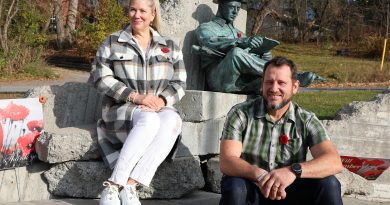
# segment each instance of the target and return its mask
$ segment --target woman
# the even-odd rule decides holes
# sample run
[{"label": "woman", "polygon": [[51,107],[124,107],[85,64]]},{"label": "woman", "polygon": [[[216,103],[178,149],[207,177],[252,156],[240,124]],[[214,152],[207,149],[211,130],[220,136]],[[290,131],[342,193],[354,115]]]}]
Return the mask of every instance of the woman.
[{"label": "woman", "polygon": [[104,189],[101,194],[100,205],[140,204],[136,191],[136,185],[141,184],[145,186],[149,185],[158,167],[170,152],[181,130],[182,121],[172,105],[179,101],[184,95],[186,75],[182,54],[179,48],[173,41],[161,36],[159,32],[159,0],[130,0],[129,14],[130,24],[122,30],[112,34],[103,42],[92,65],[91,78],[99,92],[103,93],[102,108],[102,119],[98,123],[98,141],[105,161],[113,170],[111,177],[103,183]]}]

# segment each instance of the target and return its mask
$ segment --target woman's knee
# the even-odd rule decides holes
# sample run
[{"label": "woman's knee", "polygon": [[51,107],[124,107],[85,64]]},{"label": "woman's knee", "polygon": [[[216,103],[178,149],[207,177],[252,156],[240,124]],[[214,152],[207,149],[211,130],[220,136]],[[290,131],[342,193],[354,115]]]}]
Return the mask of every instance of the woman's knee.
[{"label": "woman's knee", "polygon": [[157,114],[158,113],[152,112],[141,111],[134,113],[133,120],[133,126],[143,126],[148,127],[152,129],[154,128],[157,129],[160,127],[160,119]]},{"label": "woman's knee", "polygon": [[173,130],[175,132],[180,132],[181,130],[182,124],[182,120],[179,115],[179,114],[174,111],[168,110],[169,111],[164,111],[160,116],[160,120],[162,128],[169,130]]}]

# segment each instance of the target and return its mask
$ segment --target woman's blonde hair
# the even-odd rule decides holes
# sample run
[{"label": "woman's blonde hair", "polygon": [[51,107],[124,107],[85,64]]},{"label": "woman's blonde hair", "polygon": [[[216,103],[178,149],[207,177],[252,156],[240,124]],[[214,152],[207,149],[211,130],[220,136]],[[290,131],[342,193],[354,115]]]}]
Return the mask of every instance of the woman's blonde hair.
[{"label": "woman's blonde hair", "polygon": [[[159,0],[146,0],[150,2],[150,6],[155,13],[155,16],[150,26],[159,33],[160,33],[160,24],[161,20],[160,11],[160,5]],[[131,5],[134,0],[130,0],[129,6],[130,5]]]}]

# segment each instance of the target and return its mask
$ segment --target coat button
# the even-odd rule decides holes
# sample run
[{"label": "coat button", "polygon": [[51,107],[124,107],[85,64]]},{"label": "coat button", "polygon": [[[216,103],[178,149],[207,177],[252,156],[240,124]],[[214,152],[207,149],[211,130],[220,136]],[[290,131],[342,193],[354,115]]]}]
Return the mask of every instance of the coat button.
[{"label": "coat button", "polygon": [[123,59],[123,56],[120,56],[120,59]]}]

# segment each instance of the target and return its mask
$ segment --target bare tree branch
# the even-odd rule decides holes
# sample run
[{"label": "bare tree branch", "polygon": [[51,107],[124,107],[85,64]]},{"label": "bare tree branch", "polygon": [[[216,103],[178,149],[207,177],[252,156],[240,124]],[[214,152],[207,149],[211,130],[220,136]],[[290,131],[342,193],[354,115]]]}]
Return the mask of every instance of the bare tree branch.
[{"label": "bare tree branch", "polygon": [[251,33],[252,35],[256,35],[259,31],[261,27],[266,16],[271,13],[273,12],[277,13],[275,11],[269,8],[269,6],[272,2],[274,0],[264,0],[262,8],[259,10],[258,11],[255,18],[255,24],[252,29]]}]

